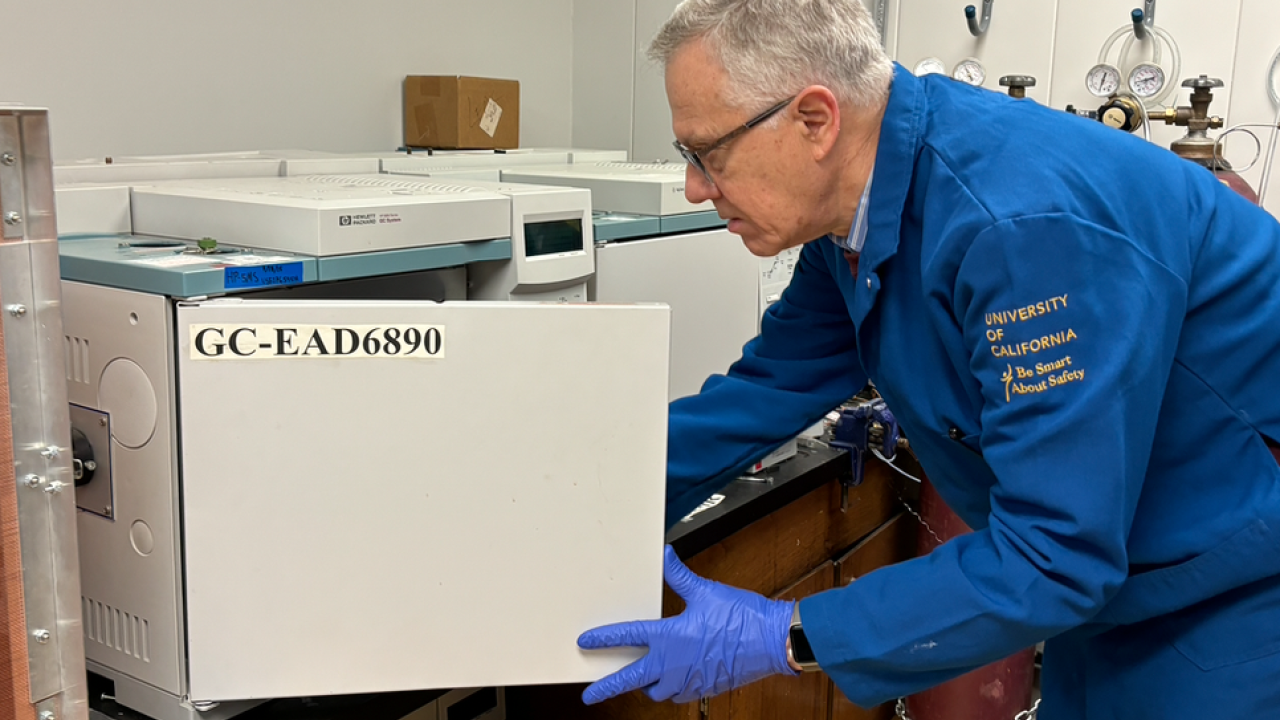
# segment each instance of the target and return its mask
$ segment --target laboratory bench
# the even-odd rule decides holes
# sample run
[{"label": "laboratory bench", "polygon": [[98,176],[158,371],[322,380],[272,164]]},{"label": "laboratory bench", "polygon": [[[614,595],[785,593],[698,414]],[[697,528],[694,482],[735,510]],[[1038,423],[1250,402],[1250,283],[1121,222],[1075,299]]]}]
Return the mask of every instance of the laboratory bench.
[{"label": "laboratory bench", "polygon": [[[692,571],[708,578],[777,598],[799,598],[845,584],[878,567],[911,557],[915,553],[917,524],[905,508],[917,500],[919,488],[876,460],[868,464],[862,484],[845,490],[842,483],[852,476],[848,454],[808,441],[799,447],[796,456],[760,473],[738,479],[718,494],[724,499],[677,524],[666,538]],[[506,687],[504,691],[507,720],[703,720],[773,718],[791,720],[864,720],[893,718],[890,705],[863,711],[843,698],[824,674],[816,673],[796,678],[772,678],[696,704],[655,703],[639,692],[587,708],[580,701],[583,685]],[[444,690],[358,696],[273,700],[238,716],[238,720],[420,720],[417,710],[444,696]],[[93,720],[146,720],[101,697],[111,689],[91,679],[90,694]],[[676,615],[684,605],[667,587],[664,592],[663,615]]]}]

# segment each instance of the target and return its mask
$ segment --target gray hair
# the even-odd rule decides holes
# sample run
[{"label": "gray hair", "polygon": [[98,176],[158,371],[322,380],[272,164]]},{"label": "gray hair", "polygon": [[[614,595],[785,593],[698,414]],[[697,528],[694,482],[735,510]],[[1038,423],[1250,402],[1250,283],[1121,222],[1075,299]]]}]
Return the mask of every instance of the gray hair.
[{"label": "gray hair", "polygon": [[683,0],[649,45],[648,58],[665,67],[675,53],[690,41],[705,38],[712,53],[718,57],[729,78],[728,99],[731,104],[752,109],[774,103],[814,83],[828,87],[840,101],[863,107],[875,107],[885,102],[894,71],[871,17],[862,0]]}]

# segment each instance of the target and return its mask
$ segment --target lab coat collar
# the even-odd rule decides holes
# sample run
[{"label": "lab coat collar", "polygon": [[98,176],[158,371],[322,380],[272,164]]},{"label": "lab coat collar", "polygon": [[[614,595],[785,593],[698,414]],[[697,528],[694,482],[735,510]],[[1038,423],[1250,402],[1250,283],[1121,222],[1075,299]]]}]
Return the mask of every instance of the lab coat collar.
[{"label": "lab coat collar", "polygon": [[895,63],[895,72],[885,113],[882,121],[873,174],[875,181],[869,199],[870,203],[867,238],[859,259],[859,291],[853,306],[854,322],[859,326],[874,303],[881,282],[875,270],[897,252],[904,207],[913,181],[927,107],[921,81],[899,64]]}]

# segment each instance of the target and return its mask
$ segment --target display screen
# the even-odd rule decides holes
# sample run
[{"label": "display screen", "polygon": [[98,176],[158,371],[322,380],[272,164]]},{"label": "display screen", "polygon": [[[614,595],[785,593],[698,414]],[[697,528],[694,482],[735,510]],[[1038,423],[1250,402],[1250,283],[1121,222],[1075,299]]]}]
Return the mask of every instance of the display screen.
[{"label": "display screen", "polygon": [[581,218],[524,224],[525,240],[525,257],[532,257],[584,250],[583,231]]}]

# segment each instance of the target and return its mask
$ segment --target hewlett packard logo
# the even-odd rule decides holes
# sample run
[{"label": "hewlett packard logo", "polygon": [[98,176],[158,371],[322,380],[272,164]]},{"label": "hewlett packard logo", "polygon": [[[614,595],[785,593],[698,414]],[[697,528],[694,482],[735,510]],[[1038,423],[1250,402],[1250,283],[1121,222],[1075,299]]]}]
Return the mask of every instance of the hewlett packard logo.
[{"label": "hewlett packard logo", "polygon": [[378,224],[378,216],[373,213],[365,213],[367,214],[344,215],[339,216],[339,225],[344,227],[349,226],[374,225]]}]

